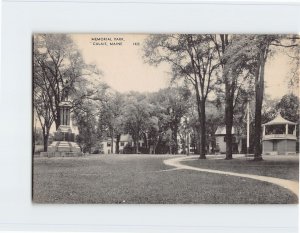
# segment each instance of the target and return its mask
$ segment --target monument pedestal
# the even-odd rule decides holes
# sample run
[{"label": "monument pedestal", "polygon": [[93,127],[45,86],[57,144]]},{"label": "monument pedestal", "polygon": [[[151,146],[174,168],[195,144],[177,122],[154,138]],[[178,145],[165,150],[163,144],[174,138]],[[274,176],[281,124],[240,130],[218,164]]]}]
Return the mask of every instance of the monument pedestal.
[{"label": "monument pedestal", "polygon": [[48,152],[41,152],[41,157],[75,157],[82,156],[83,154],[79,146],[75,141],[75,135],[72,131],[71,127],[69,126],[70,120],[70,109],[71,105],[67,102],[63,102],[60,104],[61,112],[60,110],[61,123],[62,123],[57,130],[54,135],[54,141],[48,146],[47,151]]}]

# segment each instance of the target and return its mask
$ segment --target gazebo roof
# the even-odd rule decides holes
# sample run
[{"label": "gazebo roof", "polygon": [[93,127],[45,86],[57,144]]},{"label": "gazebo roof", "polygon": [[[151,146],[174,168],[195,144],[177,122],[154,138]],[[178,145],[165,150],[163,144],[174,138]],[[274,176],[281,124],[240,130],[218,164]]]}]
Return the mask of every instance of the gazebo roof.
[{"label": "gazebo roof", "polygon": [[278,125],[285,124],[283,125],[287,124],[292,125],[296,125],[298,124],[287,120],[282,117],[280,113],[278,113],[278,115],[272,120],[271,121],[264,124],[262,125]]}]

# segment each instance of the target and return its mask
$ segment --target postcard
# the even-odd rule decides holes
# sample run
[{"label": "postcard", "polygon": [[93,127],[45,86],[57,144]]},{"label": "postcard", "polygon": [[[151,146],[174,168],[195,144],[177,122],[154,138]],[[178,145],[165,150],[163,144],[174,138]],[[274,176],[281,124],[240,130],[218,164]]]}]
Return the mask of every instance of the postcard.
[{"label": "postcard", "polygon": [[255,34],[71,34],[33,33],[32,82],[32,145],[33,167],[32,202],[37,203],[54,203],[141,204],[298,204],[299,174],[299,35]]}]

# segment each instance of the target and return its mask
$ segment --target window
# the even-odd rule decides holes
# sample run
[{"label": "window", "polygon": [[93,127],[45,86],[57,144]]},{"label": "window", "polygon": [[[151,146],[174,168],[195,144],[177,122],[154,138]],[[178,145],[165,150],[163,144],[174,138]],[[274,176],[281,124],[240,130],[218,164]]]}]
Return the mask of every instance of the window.
[{"label": "window", "polygon": [[279,134],[285,134],[285,125],[267,125],[265,129],[265,133],[266,135]]},{"label": "window", "polygon": [[295,129],[295,126],[293,125],[288,125],[288,134],[293,134]]},{"label": "window", "polygon": [[121,146],[124,146],[124,142],[121,142]]},{"label": "window", "polygon": [[107,142],[107,146],[110,147],[111,145],[111,143],[109,142]]}]

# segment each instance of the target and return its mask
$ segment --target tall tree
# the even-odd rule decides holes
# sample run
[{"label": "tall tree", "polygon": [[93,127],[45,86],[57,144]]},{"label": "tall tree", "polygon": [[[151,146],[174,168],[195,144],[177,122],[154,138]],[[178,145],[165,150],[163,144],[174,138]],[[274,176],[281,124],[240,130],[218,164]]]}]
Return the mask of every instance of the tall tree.
[{"label": "tall tree", "polygon": [[119,144],[121,135],[123,131],[123,120],[122,122],[123,115],[124,99],[123,95],[117,92],[110,92],[101,98],[99,110],[99,117],[98,124],[102,131],[102,135],[106,130],[106,136],[110,136],[112,142],[111,145],[111,150],[113,153],[114,149],[114,143],[113,143],[116,137],[116,146],[115,150],[118,155],[119,151]]},{"label": "tall tree", "polygon": [[[48,140],[51,127],[54,121],[54,118],[51,111],[51,103],[46,92],[42,90],[34,92],[34,113],[37,117],[41,126],[43,134],[43,142],[44,152],[48,151],[47,150],[48,144]],[[36,87],[34,87],[38,89],[40,88]]]},{"label": "tall tree", "polygon": [[262,131],[261,127],[262,119],[262,107],[264,92],[264,84],[265,66],[266,62],[272,51],[272,47],[278,47],[287,48],[298,47],[299,45],[297,42],[298,36],[274,35],[257,35],[253,42],[256,46],[257,52],[257,62],[255,78],[255,100],[256,105],[255,112],[255,134],[256,136],[254,140],[254,160],[262,160],[261,151],[261,135]]},{"label": "tall tree", "polygon": [[84,105],[80,108],[77,108],[74,112],[73,117],[76,123],[76,125],[78,129],[79,134],[77,136],[77,141],[81,149],[84,153],[89,152],[87,153],[92,153],[92,148],[96,146],[97,144],[97,136],[96,119],[96,115],[94,110],[95,108],[94,104],[90,101],[84,101]]},{"label": "tall tree", "polygon": [[153,111],[153,107],[149,102],[146,97],[146,96],[139,93],[134,92],[130,92],[132,93],[129,93],[126,99],[126,104],[124,107],[124,131],[130,133],[134,142],[135,148],[136,153],[139,153],[139,141],[142,136],[147,133],[147,132],[149,128],[149,123],[153,121],[149,120],[151,119],[151,112]]},{"label": "tall tree", "polygon": [[54,121],[57,130],[60,124],[59,103],[68,96],[69,96],[73,106],[72,108],[81,104],[84,99],[91,96],[96,92],[88,81],[89,76],[94,78],[101,73],[99,73],[95,66],[88,65],[84,62],[80,53],[70,37],[64,34],[36,34],[33,38],[33,104],[44,132],[44,146],[46,147],[49,135],[49,131]]},{"label": "tall tree", "polygon": [[220,64],[223,70],[222,81],[224,82],[225,86],[225,116],[226,134],[225,139],[226,137],[226,159],[232,159],[232,136],[233,116],[233,102],[236,85],[236,79],[237,75],[235,74],[234,73],[234,77],[229,77],[230,75],[228,73],[224,72],[224,70],[226,63],[226,59],[224,59],[224,55],[227,51],[227,47],[228,47],[230,42],[229,35],[225,34],[220,34],[218,40],[217,35],[212,35],[212,38],[215,44],[216,48],[218,52],[218,56],[220,61]]},{"label": "tall tree", "polygon": [[[87,85],[83,85],[83,82],[86,82],[88,77],[94,77],[100,74],[96,67],[85,63],[78,49],[74,44],[72,40],[68,35],[62,34],[36,34],[33,39],[34,41],[34,54],[33,52],[34,60],[34,74],[33,83],[37,85],[42,85],[41,88],[46,91],[51,105],[51,110],[57,130],[60,124],[59,103],[67,97],[63,95],[69,95],[69,97]],[[76,102],[81,102],[79,100],[84,98],[88,95],[95,94],[86,92],[81,96],[76,95],[78,99]],[[37,78],[43,79],[43,82],[37,82]],[[76,101],[71,97],[71,101]]]},{"label": "tall tree", "polygon": [[233,53],[229,56],[229,60],[233,61],[237,65],[234,67],[238,67],[247,68],[251,75],[253,75],[255,84],[255,121],[254,132],[255,136],[254,141],[254,160],[262,160],[261,153],[261,137],[262,129],[261,131],[262,115],[262,108],[264,93],[264,87],[265,65],[268,58],[275,53],[277,47],[286,48],[290,48],[298,46],[297,42],[298,36],[281,35],[248,35],[242,37],[239,42],[234,44],[238,46],[238,48],[235,53]]},{"label": "tall tree", "polygon": [[155,105],[159,105],[161,106],[155,109],[160,109],[162,111],[154,114],[163,114],[164,118],[164,123],[163,128],[164,126],[165,132],[169,127],[170,131],[170,140],[173,141],[169,143],[171,148],[170,149],[171,153],[176,154],[178,153],[178,132],[182,117],[186,114],[188,110],[191,105],[190,100],[191,94],[190,90],[186,87],[170,87],[168,88],[159,90],[156,94],[152,96],[152,101]]},{"label": "tall tree", "polygon": [[244,46],[248,54],[252,54],[252,58],[249,59],[252,61],[255,67],[254,78],[255,76],[255,121],[254,132],[255,136],[254,141],[254,160],[262,160],[261,151],[261,137],[262,131],[261,127],[262,121],[262,109],[264,93],[264,86],[265,66],[268,58],[274,54],[278,48],[297,48],[299,45],[297,41],[299,39],[298,36],[281,35],[255,35],[251,40],[245,41]]},{"label": "tall tree", "polygon": [[217,51],[209,35],[175,34],[177,35],[153,35],[149,36],[144,47],[144,60],[150,64],[157,65],[162,62],[166,62],[171,64],[173,74],[175,79],[183,78],[191,84],[196,94],[196,98],[200,133],[199,137],[200,145],[200,159],[206,159],[206,122],[205,105],[208,95],[213,88],[215,82],[214,77],[218,74],[217,70],[219,66],[219,63],[217,59]]},{"label": "tall tree", "polygon": [[164,94],[165,92],[166,94],[165,89],[160,90],[160,91],[149,94],[148,98],[149,102],[153,107],[154,111],[151,112],[150,125],[149,124],[148,134],[149,150],[151,146],[151,150],[149,152],[154,154],[158,152],[161,153],[164,151],[165,144],[164,142],[166,131],[168,130],[169,124],[168,107],[164,104],[166,103]]},{"label": "tall tree", "polygon": [[244,49],[244,45],[245,41],[249,40],[248,36],[244,35],[235,35],[231,36],[224,34],[218,35],[212,35],[212,38],[218,51],[218,55],[222,69],[222,75],[219,81],[225,86],[224,90],[225,100],[225,107],[226,143],[226,159],[232,159],[232,147],[233,141],[232,130],[234,122],[234,115],[236,103],[238,100],[242,92],[247,92],[249,84],[253,75],[253,65],[249,61],[248,56],[245,55]]}]

